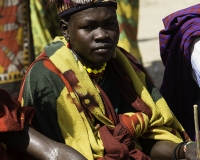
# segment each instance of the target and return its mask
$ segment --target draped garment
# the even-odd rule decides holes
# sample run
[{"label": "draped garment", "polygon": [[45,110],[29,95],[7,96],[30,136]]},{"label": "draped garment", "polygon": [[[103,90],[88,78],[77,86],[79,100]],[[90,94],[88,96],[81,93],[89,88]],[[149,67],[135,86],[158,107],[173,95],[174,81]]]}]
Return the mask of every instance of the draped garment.
[{"label": "draped garment", "polygon": [[137,63],[135,58],[130,54],[121,48],[116,48],[116,58],[109,61],[107,66],[114,82],[128,103],[138,111],[136,112],[130,112],[118,115],[115,112],[110,100],[98,84],[91,80],[86,71],[81,63],[66,46],[67,43],[63,37],[56,37],[52,43],[46,46],[44,51],[30,67],[24,78],[21,88],[19,99],[24,105],[34,106],[36,114],[33,124],[41,133],[54,140],[65,143],[77,150],[89,160],[104,158],[117,159],[126,159],[132,157],[142,159],[150,159],[143,154],[137,140],[141,136],[145,138],[159,140],[169,140],[178,143],[189,138],[180,124],[174,116],[159,92],[151,82],[145,73],[141,65]]}]

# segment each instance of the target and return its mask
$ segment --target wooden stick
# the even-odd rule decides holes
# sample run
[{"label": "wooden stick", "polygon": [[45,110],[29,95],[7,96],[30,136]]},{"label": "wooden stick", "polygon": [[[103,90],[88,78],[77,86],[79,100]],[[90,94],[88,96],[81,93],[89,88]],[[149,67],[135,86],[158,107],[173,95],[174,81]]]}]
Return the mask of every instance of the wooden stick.
[{"label": "wooden stick", "polygon": [[193,107],[194,109],[194,117],[195,131],[196,136],[197,148],[197,157],[200,158],[200,144],[199,140],[200,142],[199,137],[199,129],[198,114],[198,105],[194,105]]}]

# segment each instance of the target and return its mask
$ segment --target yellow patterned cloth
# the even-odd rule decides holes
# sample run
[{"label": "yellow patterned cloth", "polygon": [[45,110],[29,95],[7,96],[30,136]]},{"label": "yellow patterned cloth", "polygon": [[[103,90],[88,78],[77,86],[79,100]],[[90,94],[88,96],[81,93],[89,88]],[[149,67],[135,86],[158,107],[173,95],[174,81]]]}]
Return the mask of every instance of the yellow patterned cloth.
[{"label": "yellow patterned cloth", "polygon": [[[92,159],[91,154],[91,148],[96,151],[96,154],[101,157],[103,153],[103,148],[102,144],[101,139],[98,133],[99,132],[95,133],[95,127],[92,123],[90,119],[86,116],[84,112],[78,113],[78,110],[74,109],[76,104],[79,106],[81,97],[88,95],[93,95],[93,97],[97,103],[97,106],[90,110],[97,119],[104,124],[109,126],[114,127],[114,123],[105,116],[105,111],[104,104],[99,93],[100,93],[97,87],[93,84],[83,66],[80,62],[75,60],[73,55],[70,50],[66,46],[66,41],[63,39],[65,45],[52,55],[50,59],[53,63],[63,74],[67,71],[72,70],[76,76],[79,82],[75,88],[74,87],[75,92],[71,93],[69,89],[64,88],[59,99],[57,103],[60,104],[57,109],[58,113],[58,120],[62,133],[63,137],[65,137],[65,142],[76,149],[86,157],[89,159]],[[131,121],[130,125],[131,124],[135,126],[130,127],[135,134],[135,138],[139,137],[146,134],[148,138],[160,140],[169,140],[178,143],[182,142],[182,138],[176,130],[180,132],[185,131],[175,117],[173,117],[169,108],[163,98],[158,99],[155,103],[153,99],[157,96],[159,90],[154,90],[154,97],[149,93],[146,87],[146,83],[145,74],[142,72],[137,73],[132,67],[127,58],[119,50],[115,50],[117,51],[116,59],[117,58],[125,69],[131,79],[135,89],[137,93],[141,98],[150,108],[152,112],[152,117],[149,117],[143,113],[126,113],[125,116]],[[85,135],[80,135],[79,132],[73,132],[75,137],[71,137],[69,133],[73,131],[77,131],[79,130],[84,131]],[[71,126],[68,122],[73,120],[76,124],[72,123]],[[175,129],[176,135],[172,133],[172,128]],[[61,40],[58,38],[53,41],[58,42]],[[69,106],[69,103],[73,106],[63,108],[63,106]],[[138,119],[140,126],[134,121]],[[62,62],[59,60],[61,59],[57,57],[62,57]],[[70,117],[70,119],[66,120],[66,117]],[[79,99],[75,98],[79,95]],[[72,115],[76,115],[72,119]],[[74,102],[76,101],[76,103],[70,103],[73,101]],[[70,114],[71,116],[65,116]],[[67,95],[68,99],[65,98]],[[68,62],[66,66],[66,61]],[[73,94],[76,93],[77,95]]]},{"label": "yellow patterned cloth", "polygon": [[119,23],[120,32],[120,36],[119,40],[118,45],[126,50],[130,53],[133,54],[136,59],[142,63],[142,58],[139,49],[137,41],[138,24],[138,20],[139,16],[138,17],[139,11],[139,0],[117,0],[118,4],[117,11],[117,16]]},{"label": "yellow patterned cloth", "polygon": [[[43,117],[37,120],[41,124],[47,124],[42,126],[43,130],[47,129],[47,132],[42,134],[51,136],[51,133],[55,132],[56,128],[55,124],[57,122],[65,143],[74,148],[87,158],[89,160],[97,159],[104,156],[104,146],[99,131],[99,127],[96,127],[96,119],[102,124],[114,128],[116,124],[114,122],[112,116],[108,115],[106,104],[108,104],[97,85],[91,80],[80,61],[76,59],[71,51],[66,47],[67,43],[63,37],[58,37],[50,45],[45,46],[45,52],[39,56],[36,62],[27,73],[21,89],[21,93],[19,99],[23,105],[33,106],[38,110],[37,117]],[[136,143],[138,137],[142,136],[149,139],[162,140],[169,140],[178,143],[189,137],[180,137],[185,132],[181,125],[173,115],[165,101],[160,94],[158,90],[154,87],[149,92],[149,86],[146,84],[150,83],[145,74],[138,69],[134,68],[123,52],[116,48],[116,59],[113,61],[118,61],[125,70],[133,85],[132,91],[135,89],[138,99],[132,99],[132,103],[139,104],[138,108],[139,112],[131,112],[122,114],[121,122],[128,128]],[[52,107],[53,109],[53,114],[48,115]],[[140,148],[138,143],[134,146]],[[41,73],[37,73],[40,67]],[[48,107],[48,113],[44,110]],[[55,140],[58,137],[50,137]],[[56,117],[51,116],[56,113]],[[54,99],[56,102],[56,109],[55,106]],[[45,54],[45,58],[41,57]],[[53,124],[49,122],[53,120]]]}]

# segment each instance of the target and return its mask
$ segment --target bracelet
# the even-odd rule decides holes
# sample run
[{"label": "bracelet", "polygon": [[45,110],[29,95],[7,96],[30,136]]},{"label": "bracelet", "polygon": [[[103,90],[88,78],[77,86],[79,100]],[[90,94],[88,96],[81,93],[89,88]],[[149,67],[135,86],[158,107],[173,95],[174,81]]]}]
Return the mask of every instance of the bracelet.
[{"label": "bracelet", "polygon": [[[172,159],[177,160],[178,160],[180,156],[179,155],[180,149],[183,144],[188,143],[184,141],[180,143],[175,147],[173,154],[173,156],[174,158]],[[178,148],[178,159],[176,156],[176,152]]]},{"label": "bracelet", "polygon": [[183,148],[184,152],[186,152],[187,146],[191,144],[192,143],[196,143],[192,141],[189,141],[191,142],[187,142],[184,146],[184,150]]},{"label": "bracelet", "polygon": [[181,144],[178,150],[178,157],[180,160],[180,152],[182,145],[186,144],[185,143],[185,142]]}]

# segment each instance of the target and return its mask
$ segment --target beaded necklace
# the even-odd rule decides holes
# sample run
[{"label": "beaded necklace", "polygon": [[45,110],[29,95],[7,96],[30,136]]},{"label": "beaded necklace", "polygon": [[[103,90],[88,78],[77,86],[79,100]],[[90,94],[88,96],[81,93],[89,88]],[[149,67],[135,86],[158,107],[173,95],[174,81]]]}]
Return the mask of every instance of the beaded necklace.
[{"label": "beaded necklace", "polygon": [[84,67],[89,74],[95,74],[95,75],[103,72],[104,71],[107,64],[106,61],[99,70],[94,69],[93,71],[91,68],[87,68],[85,65]]},{"label": "beaded necklace", "polygon": [[88,74],[92,80],[94,80],[96,83],[101,84],[102,84],[105,78],[105,70],[107,63],[105,62],[99,70],[94,69],[93,71],[91,68],[87,68],[85,65],[84,67],[88,73]]},{"label": "beaded necklace", "polygon": [[[105,72],[104,74],[107,65],[106,61],[105,63],[103,63],[102,67],[98,70],[94,69],[93,71],[91,68],[87,68],[87,67],[83,65],[83,66],[87,72],[90,78],[96,82],[97,83],[101,85],[102,84],[103,84],[105,77]],[[71,50],[75,59],[77,60],[75,61],[78,61],[78,57],[77,56],[73,50]]]}]

